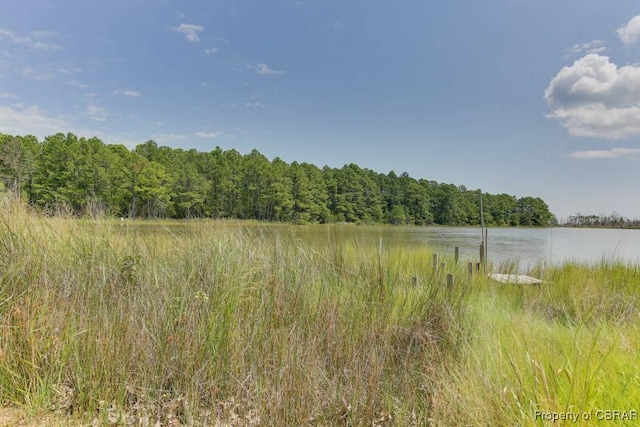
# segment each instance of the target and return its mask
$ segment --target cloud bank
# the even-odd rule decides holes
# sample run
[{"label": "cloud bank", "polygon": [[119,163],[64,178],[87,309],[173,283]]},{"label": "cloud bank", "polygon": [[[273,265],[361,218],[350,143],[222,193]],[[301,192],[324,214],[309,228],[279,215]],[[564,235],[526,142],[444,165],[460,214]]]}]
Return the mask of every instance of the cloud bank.
[{"label": "cloud bank", "polygon": [[635,158],[636,155],[640,155],[640,148],[628,148],[617,147],[607,150],[599,150],[577,151],[570,153],[568,156],[572,158],[581,159],[602,159],[625,158]]},{"label": "cloud bank", "polygon": [[545,92],[544,97],[550,109],[546,117],[560,120],[572,135],[613,139],[618,139],[640,134],[640,67],[635,65],[619,67],[610,61],[609,57],[596,54],[590,54],[577,60],[570,66],[563,67],[551,81]]},{"label": "cloud bank", "polygon": [[8,40],[17,45],[25,46],[32,50],[41,51],[53,51],[60,50],[61,47],[52,43],[48,42],[49,39],[55,37],[57,34],[53,32],[41,31],[34,31],[26,35],[19,35],[10,30],[0,28],[0,39]]},{"label": "cloud bank", "polygon": [[627,24],[621,27],[616,31],[619,37],[625,45],[629,45],[636,42],[640,36],[640,14],[630,20]]},{"label": "cloud bank", "polygon": [[[572,65],[563,67],[552,79],[545,91],[544,97],[549,108],[547,118],[559,120],[571,135],[578,136],[611,139],[619,139],[640,135],[640,65],[633,64],[619,67],[606,56],[600,54],[604,42],[597,40],[581,45],[574,45],[572,52],[591,52],[574,61]],[[640,37],[640,15],[630,20],[626,25],[618,29],[617,33],[624,44],[635,43]]]},{"label": "cloud bank", "polygon": [[195,135],[196,136],[200,138],[212,138],[212,139],[222,135],[222,132],[218,132],[196,132]]},{"label": "cloud bank", "polygon": [[0,133],[16,135],[34,135],[41,138],[46,135],[54,134],[70,127],[68,123],[62,119],[49,116],[37,106],[15,107],[0,105]]}]

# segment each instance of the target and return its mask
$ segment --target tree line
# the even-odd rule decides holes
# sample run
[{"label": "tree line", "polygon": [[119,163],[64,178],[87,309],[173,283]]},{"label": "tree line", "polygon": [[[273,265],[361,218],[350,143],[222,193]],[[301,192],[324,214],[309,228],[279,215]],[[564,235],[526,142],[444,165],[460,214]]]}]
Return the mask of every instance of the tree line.
[{"label": "tree line", "polygon": [[[131,150],[120,144],[105,144],[98,138],[79,138],[72,133],[47,136],[41,143],[35,136],[15,136],[0,134],[0,172],[4,189],[13,191],[33,206],[46,212],[64,209],[78,215],[98,212],[124,217],[167,218],[228,218],[264,220],[268,221],[378,223],[405,224],[476,225],[480,223],[480,206],[478,190],[469,190],[465,187],[410,177],[407,173],[378,173],[352,163],[341,168],[320,167],[307,163],[288,163],[277,157],[270,161],[255,149],[244,155],[234,149],[224,150],[218,147],[209,152],[160,146],[155,141],[147,141]],[[549,226],[557,221],[541,198],[483,194],[485,224],[492,226]]]},{"label": "tree line", "polygon": [[578,213],[574,215],[570,215],[566,220],[562,221],[561,225],[570,227],[609,228],[640,228],[640,219],[630,219],[622,216],[613,211],[611,214],[607,215],[603,214],[599,215],[592,214],[586,215]]}]

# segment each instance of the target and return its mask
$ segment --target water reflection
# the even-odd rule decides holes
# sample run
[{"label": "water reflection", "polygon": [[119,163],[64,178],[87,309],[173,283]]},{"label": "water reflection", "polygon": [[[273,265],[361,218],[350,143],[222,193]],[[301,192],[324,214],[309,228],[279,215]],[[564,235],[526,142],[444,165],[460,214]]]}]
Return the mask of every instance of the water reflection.
[{"label": "water reflection", "polygon": [[[515,264],[520,271],[526,271],[541,263],[558,264],[568,261],[586,264],[598,263],[604,260],[640,264],[640,230],[561,228],[490,228],[488,234],[488,257],[491,262],[498,265]],[[243,229],[255,227],[254,231],[263,236],[281,233],[293,234],[297,238],[328,238],[335,242],[350,240],[376,248],[381,237],[384,245],[426,245],[441,254],[454,254],[454,247],[459,247],[461,260],[478,261],[479,247],[482,236],[479,228],[449,227],[358,226],[341,224],[300,226],[279,224],[261,224],[206,221],[165,222],[148,223],[133,222],[121,229],[143,234],[168,233],[187,237],[194,235],[202,227],[223,227],[236,226]]]},{"label": "water reflection", "polygon": [[[557,265],[569,261],[584,264],[592,264],[604,261],[620,261],[632,264],[640,264],[640,230],[596,229],[556,228],[490,228],[488,232],[488,256],[492,263],[500,265],[514,264],[521,271],[526,271],[541,263]],[[331,226],[315,226],[300,227],[297,232],[301,234],[326,232],[328,227],[343,238],[355,239],[361,242],[375,244],[379,238],[383,239],[384,244],[427,245],[439,253],[453,254],[455,246],[460,247],[460,259],[477,261],[482,237],[480,228],[448,227],[433,227],[359,226],[335,225]]]}]

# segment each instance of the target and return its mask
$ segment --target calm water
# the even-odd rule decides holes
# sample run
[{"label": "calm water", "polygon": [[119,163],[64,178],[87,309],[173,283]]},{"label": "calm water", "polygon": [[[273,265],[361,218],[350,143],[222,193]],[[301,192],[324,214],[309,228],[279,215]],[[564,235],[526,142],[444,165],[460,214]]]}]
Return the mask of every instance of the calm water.
[{"label": "calm water", "polygon": [[[536,229],[530,228],[490,228],[488,232],[488,258],[495,264],[516,263],[521,271],[525,271],[543,262],[549,264],[558,264],[568,261],[586,264],[598,263],[604,260],[619,260],[633,264],[640,264],[640,230],[597,229],[553,228]],[[460,248],[460,259],[477,260],[482,236],[479,228],[444,227],[340,226],[310,226],[298,228],[298,233],[327,233],[327,227],[334,227],[335,233],[343,238],[353,238],[364,243],[369,242],[375,246],[381,237],[384,244],[427,245],[442,254],[453,254],[456,246]]]},{"label": "calm water", "polygon": [[[488,259],[495,264],[513,263],[518,265],[520,271],[526,271],[543,262],[547,264],[558,264],[568,261],[586,264],[598,263],[604,260],[618,260],[632,264],[640,264],[640,230],[557,228],[490,228],[488,232]],[[453,254],[456,246],[460,248],[461,260],[477,261],[481,239],[480,228],[447,227],[358,226],[352,225],[309,225],[303,226],[281,225],[255,226],[260,228],[260,233],[292,232],[299,238],[315,238],[327,236],[338,241],[354,240],[361,244],[377,247],[381,237],[384,245],[426,245],[442,254]],[[139,222],[133,227],[144,233],[197,233],[201,223],[197,222],[174,223],[170,226],[155,223],[144,226]]]}]

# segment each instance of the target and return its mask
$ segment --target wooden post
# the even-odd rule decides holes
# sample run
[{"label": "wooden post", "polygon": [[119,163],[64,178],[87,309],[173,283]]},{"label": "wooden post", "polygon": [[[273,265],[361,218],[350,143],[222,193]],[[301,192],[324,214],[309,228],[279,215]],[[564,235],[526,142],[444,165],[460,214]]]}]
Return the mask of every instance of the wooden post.
[{"label": "wooden post", "polygon": [[444,272],[446,267],[446,263],[442,262],[440,265],[440,269],[438,271],[440,274]]},{"label": "wooden post", "polygon": [[417,284],[417,278],[416,276],[412,276],[411,281],[413,286],[416,286]]},{"label": "wooden post", "polygon": [[480,263],[476,263],[476,272],[478,273],[480,272],[480,268],[481,264]]},{"label": "wooden post", "polygon": [[484,267],[486,271],[488,260],[488,228],[485,229],[484,248]]},{"label": "wooden post", "polygon": [[378,273],[379,277],[378,278],[380,289],[382,289],[384,281],[384,276],[381,259],[382,251],[382,237],[379,238],[378,253]]},{"label": "wooden post", "polygon": [[484,260],[485,262],[485,256],[484,243],[483,241],[480,245],[479,253],[480,259],[480,263],[483,267],[483,269],[485,265]]},{"label": "wooden post", "polygon": [[[484,213],[482,192],[479,188],[478,193],[479,191],[480,207],[481,229],[481,234],[482,242],[484,245],[485,241],[485,234]],[[481,264],[483,264],[483,258],[484,254],[483,250],[483,246],[481,246],[480,251],[481,252],[480,259]]]},{"label": "wooden post", "polygon": [[470,262],[468,264],[468,274],[469,278],[471,278],[473,274],[473,264],[474,263]]},{"label": "wooden post", "polygon": [[456,246],[455,249],[454,257],[455,261],[456,266],[458,264],[459,256],[459,247]]},{"label": "wooden post", "polygon": [[454,283],[454,278],[453,274],[449,273],[446,276],[446,283],[448,287],[453,287]]},{"label": "wooden post", "polygon": [[432,256],[432,267],[434,271],[437,269],[438,263],[438,254],[436,253],[435,252]]}]

